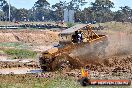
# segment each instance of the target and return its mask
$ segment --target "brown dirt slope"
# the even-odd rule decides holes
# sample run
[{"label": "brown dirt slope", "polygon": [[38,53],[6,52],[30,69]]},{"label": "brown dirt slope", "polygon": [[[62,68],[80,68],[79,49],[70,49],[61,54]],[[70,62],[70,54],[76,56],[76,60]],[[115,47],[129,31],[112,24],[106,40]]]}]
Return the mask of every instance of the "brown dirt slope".
[{"label": "brown dirt slope", "polygon": [[47,43],[57,42],[58,40],[58,32],[55,32],[47,30],[18,30],[20,31],[16,30],[1,30],[0,33],[0,42],[20,42],[29,43],[46,44],[44,43],[48,44]]}]

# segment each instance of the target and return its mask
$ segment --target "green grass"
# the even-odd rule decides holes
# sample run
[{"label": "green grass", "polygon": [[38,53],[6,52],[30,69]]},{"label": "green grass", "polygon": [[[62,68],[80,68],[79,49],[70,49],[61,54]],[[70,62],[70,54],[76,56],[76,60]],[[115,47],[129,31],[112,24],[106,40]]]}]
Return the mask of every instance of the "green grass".
[{"label": "green grass", "polygon": [[69,28],[75,25],[75,23],[68,23],[66,24],[68,28]]},{"label": "green grass", "polygon": [[2,76],[1,74],[0,79],[0,88],[131,88],[132,86],[91,86],[83,87],[79,84],[80,83],[76,81],[74,77],[69,77],[59,76],[52,78],[36,78],[35,76],[31,75],[25,75],[27,76],[21,75],[22,76],[18,75],[4,75]]},{"label": "green grass", "polygon": [[18,59],[19,58],[35,58],[37,54],[36,52],[28,50],[20,49],[6,49],[8,50],[4,50],[4,53],[13,57],[14,58]]},{"label": "green grass", "polygon": [[4,51],[2,50],[0,50],[0,54],[4,54]]},{"label": "green grass", "polygon": [[29,75],[28,76],[22,75],[1,75],[0,78],[1,83],[0,84],[0,88],[42,88],[42,85],[44,87],[46,83],[49,83],[51,81],[47,79],[49,78],[36,78],[36,77],[32,75],[33,76]]},{"label": "green grass", "polygon": [[17,49],[29,49],[30,48],[29,45],[22,43],[14,43],[16,42],[12,43],[2,42],[4,43],[0,43],[0,47],[13,47]]}]

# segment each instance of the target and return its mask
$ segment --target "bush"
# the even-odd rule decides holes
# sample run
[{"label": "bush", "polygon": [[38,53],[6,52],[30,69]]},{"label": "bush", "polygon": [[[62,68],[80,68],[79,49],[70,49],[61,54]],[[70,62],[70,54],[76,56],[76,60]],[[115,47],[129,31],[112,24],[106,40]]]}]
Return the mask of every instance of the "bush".
[{"label": "bush", "polygon": [[28,50],[16,49],[7,49],[9,50],[4,50],[4,52],[8,55],[10,55],[17,59],[20,58],[35,58],[37,54],[36,52]]},{"label": "bush", "polygon": [[75,25],[74,23],[67,23],[67,27],[69,28]]}]

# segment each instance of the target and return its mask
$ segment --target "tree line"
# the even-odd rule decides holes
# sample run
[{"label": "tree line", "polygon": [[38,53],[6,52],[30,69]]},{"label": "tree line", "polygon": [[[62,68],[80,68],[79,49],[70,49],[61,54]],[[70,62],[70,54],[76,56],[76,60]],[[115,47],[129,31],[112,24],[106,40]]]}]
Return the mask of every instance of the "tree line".
[{"label": "tree line", "polygon": [[[129,6],[119,7],[121,8],[117,11],[113,11],[110,9],[114,8],[114,4],[112,1],[108,0],[95,0],[95,2],[91,2],[90,6],[86,7],[83,10],[82,7],[88,3],[84,0],[71,0],[70,2],[62,1],[51,6],[49,2],[45,0],[39,0],[34,3],[34,5],[30,8],[32,9],[26,9],[24,8],[18,9],[15,7],[11,5],[11,10],[10,8],[11,16],[11,21],[62,21],[64,16],[64,11],[65,9],[74,10],[75,12],[75,22],[77,22],[88,23],[93,21],[102,22],[116,21],[123,22],[127,21],[131,22],[132,20],[132,10]],[[9,14],[9,4],[5,1],[7,0],[0,0],[0,20],[2,21],[9,20],[8,16]]]}]

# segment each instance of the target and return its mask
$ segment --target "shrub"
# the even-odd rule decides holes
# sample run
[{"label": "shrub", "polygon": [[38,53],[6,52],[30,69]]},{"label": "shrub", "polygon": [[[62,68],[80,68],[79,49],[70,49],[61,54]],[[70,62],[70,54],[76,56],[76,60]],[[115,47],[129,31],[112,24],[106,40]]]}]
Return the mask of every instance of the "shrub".
[{"label": "shrub", "polygon": [[74,26],[76,24],[72,23],[67,23],[67,26],[68,28]]}]

